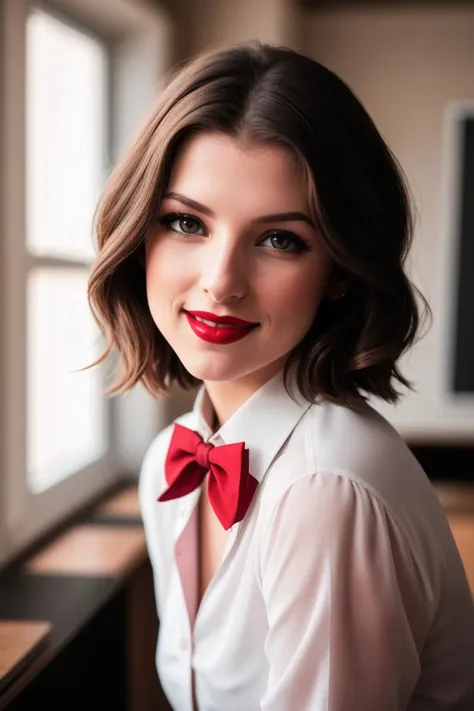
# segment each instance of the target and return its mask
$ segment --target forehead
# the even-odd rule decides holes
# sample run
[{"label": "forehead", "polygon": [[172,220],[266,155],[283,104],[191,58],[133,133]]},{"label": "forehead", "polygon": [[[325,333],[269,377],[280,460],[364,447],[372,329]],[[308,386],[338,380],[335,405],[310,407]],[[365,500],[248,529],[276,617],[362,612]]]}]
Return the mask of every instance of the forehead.
[{"label": "forehead", "polygon": [[244,143],[238,139],[219,133],[199,133],[184,143],[177,155],[172,168],[169,185],[169,189],[184,194],[206,204],[206,200],[214,202],[231,198],[235,202],[244,203],[250,208],[265,201],[265,208],[274,207],[275,211],[307,209],[308,198],[304,170],[294,154],[290,150],[275,144]]}]

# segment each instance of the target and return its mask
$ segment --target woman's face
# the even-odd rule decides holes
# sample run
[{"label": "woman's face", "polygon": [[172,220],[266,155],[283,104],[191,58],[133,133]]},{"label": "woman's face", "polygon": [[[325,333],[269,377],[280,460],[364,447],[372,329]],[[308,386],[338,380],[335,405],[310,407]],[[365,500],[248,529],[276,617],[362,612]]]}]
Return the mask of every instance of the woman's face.
[{"label": "woman's face", "polygon": [[[149,307],[156,325],[188,371],[201,381],[251,381],[256,388],[277,372],[310,327],[328,283],[332,265],[311,220],[303,171],[290,152],[277,146],[246,146],[221,133],[200,133],[184,144],[174,163],[168,188],[160,207],[157,224],[146,243],[146,282]],[[205,311],[218,317],[233,316],[258,325],[244,330],[217,328],[200,324],[188,312]]]}]

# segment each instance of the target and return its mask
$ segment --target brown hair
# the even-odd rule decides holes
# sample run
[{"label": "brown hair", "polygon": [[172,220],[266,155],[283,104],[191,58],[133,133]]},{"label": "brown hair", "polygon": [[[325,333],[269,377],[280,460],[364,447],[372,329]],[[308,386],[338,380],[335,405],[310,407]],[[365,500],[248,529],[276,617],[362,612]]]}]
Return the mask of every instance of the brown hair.
[{"label": "brown hair", "polygon": [[88,293],[91,308],[106,339],[106,351],[92,366],[101,362],[115,349],[119,355],[123,372],[108,394],[124,392],[140,381],[153,395],[165,394],[174,382],[187,389],[201,383],[188,372],[152,320],[147,301],[142,249],[169,180],[171,165],[184,139],[198,131],[221,131],[231,136],[284,146],[292,150],[305,167],[313,214],[326,248],[345,287],[345,297],[337,300],[323,299],[309,331],[291,353],[285,366],[285,385],[292,370],[298,386],[305,398],[313,403],[318,396],[352,407],[369,393],[395,403],[399,396],[391,380],[412,387],[395,365],[401,353],[413,343],[420,323],[416,295],[429,315],[429,306],[404,273],[404,264],[412,241],[413,225],[409,193],[400,167],[360,102],[342,80],[322,65],[289,49],[253,43],[202,55],[181,69],[169,83],[129,151],[110,175],[96,213],[98,254],[90,275]]}]

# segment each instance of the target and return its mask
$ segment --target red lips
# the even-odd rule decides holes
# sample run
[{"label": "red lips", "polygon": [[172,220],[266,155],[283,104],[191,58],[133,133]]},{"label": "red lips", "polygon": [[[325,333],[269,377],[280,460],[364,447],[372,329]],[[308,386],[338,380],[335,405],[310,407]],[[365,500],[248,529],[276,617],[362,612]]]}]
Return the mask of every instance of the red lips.
[{"label": "red lips", "polygon": [[[231,343],[240,340],[251,333],[259,325],[229,316],[220,316],[206,312],[185,312],[186,317],[190,326],[195,334],[204,341],[222,345]],[[201,322],[194,316],[219,323],[219,326],[212,326]]]},{"label": "red lips", "polygon": [[251,322],[240,319],[236,317],[223,315],[221,316],[209,312],[201,311],[190,311],[186,312],[198,317],[221,324],[225,324],[239,326],[247,326],[256,325],[255,322]]}]

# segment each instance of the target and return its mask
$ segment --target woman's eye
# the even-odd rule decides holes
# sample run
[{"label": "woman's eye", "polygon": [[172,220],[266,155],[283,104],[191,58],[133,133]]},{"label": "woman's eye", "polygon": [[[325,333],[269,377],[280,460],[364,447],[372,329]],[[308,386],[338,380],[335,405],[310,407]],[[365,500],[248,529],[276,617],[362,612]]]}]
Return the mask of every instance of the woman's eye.
[{"label": "woman's eye", "polygon": [[[270,241],[270,247],[277,252],[298,254],[309,250],[311,248],[302,239],[290,232],[282,230],[274,230],[263,238],[262,242]],[[160,223],[164,225],[173,232],[180,235],[201,235],[205,234],[205,230],[200,220],[192,215],[181,213],[172,213],[161,218]]]},{"label": "woman's eye", "polygon": [[176,213],[168,215],[161,219],[161,223],[169,227],[173,231],[182,234],[191,235],[202,234],[204,233],[198,231],[203,229],[200,221],[196,218],[190,215]]},{"label": "woman's eye", "polygon": [[[264,238],[263,242],[270,240],[271,242],[271,246],[280,252],[301,253],[308,250],[309,246],[301,239],[289,232],[283,231],[273,231]],[[293,249],[288,249],[288,245],[292,245]]]}]

